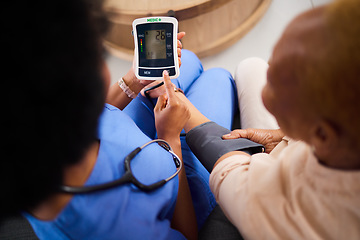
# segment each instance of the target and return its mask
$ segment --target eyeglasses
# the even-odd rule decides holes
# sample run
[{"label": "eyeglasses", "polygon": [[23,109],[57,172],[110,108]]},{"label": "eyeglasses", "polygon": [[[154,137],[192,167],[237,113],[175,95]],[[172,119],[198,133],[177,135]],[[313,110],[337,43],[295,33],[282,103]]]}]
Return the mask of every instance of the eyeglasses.
[{"label": "eyeglasses", "polygon": [[[125,174],[119,179],[105,183],[97,185],[76,187],[74,186],[66,186],[64,185],[60,186],[60,191],[64,193],[75,194],[83,194],[95,192],[105,190],[119,186],[124,184],[131,183],[141,190],[147,192],[153,191],[159,188],[172,179],[177,175],[178,175],[182,167],[182,163],[178,156],[173,152],[170,146],[166,141],[160,139],[156,139],[147,143],[142,146],[137,148],[125,157],[124,166],[125,164]],[[133,174],[130,163],[133,158],[143,149],[147,146],[156,142],[171,154],[173,158],[175,165],[177,169],[176,172],[167,178],[148,185],[140,182]]]}]

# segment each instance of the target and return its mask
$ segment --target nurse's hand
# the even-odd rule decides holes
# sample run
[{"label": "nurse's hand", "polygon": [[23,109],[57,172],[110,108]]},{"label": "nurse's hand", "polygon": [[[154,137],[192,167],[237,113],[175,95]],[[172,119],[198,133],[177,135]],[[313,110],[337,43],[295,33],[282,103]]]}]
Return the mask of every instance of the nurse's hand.
[{"label": "nurse's hand", "polygon": [[166,140],[171,140],[179,137],[182,130],[190,117],[190,112],[185,102],[181,100],[178,96],[179,92],[175,92],[173,84],[171,82],[168,72],[164,71],[163,73],[164,81],[165,94],[159,96],[157,103],[154,109],[155,119],[155,124],[159,138]]}]

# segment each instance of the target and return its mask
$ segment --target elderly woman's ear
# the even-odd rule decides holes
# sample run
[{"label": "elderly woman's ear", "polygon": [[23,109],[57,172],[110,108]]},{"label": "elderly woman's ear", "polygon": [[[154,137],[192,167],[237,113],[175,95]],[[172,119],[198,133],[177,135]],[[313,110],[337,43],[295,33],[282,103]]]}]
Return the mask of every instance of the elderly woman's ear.
[{"label": "elderly woman's ear", "polygon": [[331,149],[337,146],[340,139],[340,137],[336,128],[334,125],[325,120],[319,120],[311,131],[310,134],[311,135],[310,140],[310,145],[312,145],[316,154],[317,154],[319,158],[323,158],[321,157],[327,158],[328,154],[331,154]]}]

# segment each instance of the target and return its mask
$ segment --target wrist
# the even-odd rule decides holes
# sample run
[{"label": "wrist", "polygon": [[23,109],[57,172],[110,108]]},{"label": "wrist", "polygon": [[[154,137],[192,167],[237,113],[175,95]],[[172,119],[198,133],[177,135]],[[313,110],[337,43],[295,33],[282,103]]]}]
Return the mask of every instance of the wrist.
[{"label": "wrist", "polygon": [[144,86],[144,85],[140,83],[140,82],[136,77],[132,69],[122,78],[125,83],[131,91],[135,93],[137,95],[141,90]]},{"label": "wrist", "polygon": [[169,143],[169,144],[174,152],[181,158],[179,159],[182,159],[181,148],[181,144],[180,137],[176,138],[160,138],[162,139]]},{"label": "wrist", "polygon": [[173,144],[175,148],[175,145],[181,145],[180,136],[180,134],[173,134],[171,135],[158,135],[158,138],[161,139],[165,140],[166,141],[173,147]]}]

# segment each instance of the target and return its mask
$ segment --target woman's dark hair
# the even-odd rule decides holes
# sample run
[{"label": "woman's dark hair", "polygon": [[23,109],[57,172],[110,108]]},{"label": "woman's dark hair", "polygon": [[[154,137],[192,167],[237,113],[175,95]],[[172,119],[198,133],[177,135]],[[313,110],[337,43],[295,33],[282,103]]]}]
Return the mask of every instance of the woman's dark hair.
[{"label": "woman's dark hair", "polygon": [[79,162],[84,153],[97,138],[97,131],[98,119],[104,106],[105,92],[102,76],[103,53],[101,40],[105,30],[105,20],[99,1],[69,0],[53,0],[49,1],[30,1],[20,2],[8,1],[2,4],[1,17],[3,27],[2,32],[2,59],[4,63],[2,69],[2,112],[3,124],[2,157],[0,161],[0,188],[1,192],[0,213],[2,217],[24,210],[32,208],[57,191],[58,186],[62,184],[64,168]]}]

